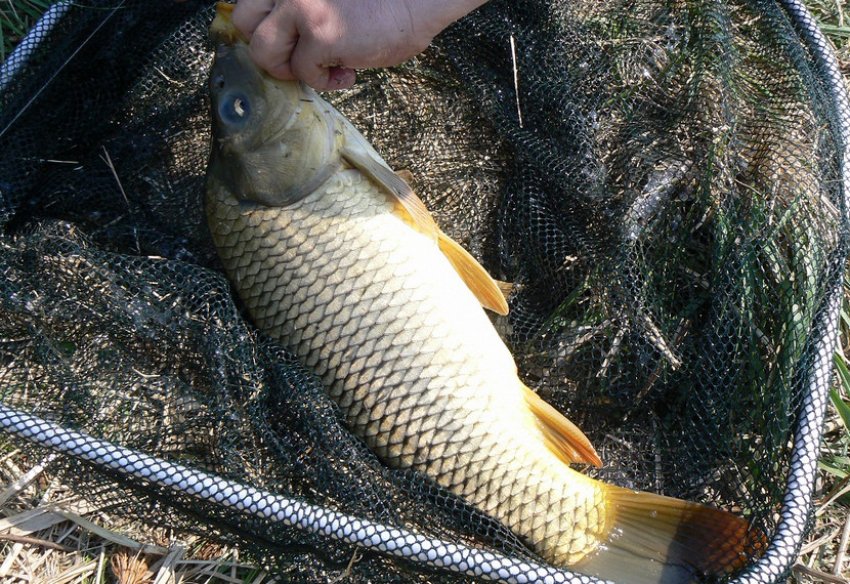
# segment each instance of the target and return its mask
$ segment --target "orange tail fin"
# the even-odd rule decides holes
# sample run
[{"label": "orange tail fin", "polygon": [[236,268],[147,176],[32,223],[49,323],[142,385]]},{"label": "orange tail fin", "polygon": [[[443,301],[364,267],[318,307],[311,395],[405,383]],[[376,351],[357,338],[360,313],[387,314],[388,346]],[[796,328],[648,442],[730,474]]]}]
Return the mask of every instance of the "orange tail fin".
[{"label": "orange tail fin", "polygon": [[681,584],[706,581],[737,571],[763,552],[767,544],[763,534],[736,515],[714,508],[673,498],[606,485],[606,503],[610,513],[608,538],[597,551],[573,567],[578,571],[613,581],[634,584]]}]

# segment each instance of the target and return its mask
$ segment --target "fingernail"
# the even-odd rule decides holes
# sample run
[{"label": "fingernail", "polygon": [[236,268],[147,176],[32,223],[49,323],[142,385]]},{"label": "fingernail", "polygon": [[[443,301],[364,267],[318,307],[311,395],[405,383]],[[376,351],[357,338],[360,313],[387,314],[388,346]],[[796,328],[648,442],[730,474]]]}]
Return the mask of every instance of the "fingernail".
[{"label": "fingernail", "polygon": [[335,89],[344,89],[352,86],[356,80],[356,76],[354,70],[346,68],[334,67],[330,69],[329,77],[330,85]]}]

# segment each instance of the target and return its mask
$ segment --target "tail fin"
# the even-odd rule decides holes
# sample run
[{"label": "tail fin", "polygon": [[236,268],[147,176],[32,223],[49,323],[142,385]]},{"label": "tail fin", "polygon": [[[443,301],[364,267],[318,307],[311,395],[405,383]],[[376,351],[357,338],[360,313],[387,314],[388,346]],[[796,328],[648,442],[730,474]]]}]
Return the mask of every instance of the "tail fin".
[{"label": "tail fin", "polygon": [[738,516],[715,508],[672,498],[606,485],[606,502],[611,512],[609,535],[597,551],[574,567],[578,571],[616,582],[635,584],[681,584],[706,581],[735,572],[763,552],[766,546],[766,537]]}]

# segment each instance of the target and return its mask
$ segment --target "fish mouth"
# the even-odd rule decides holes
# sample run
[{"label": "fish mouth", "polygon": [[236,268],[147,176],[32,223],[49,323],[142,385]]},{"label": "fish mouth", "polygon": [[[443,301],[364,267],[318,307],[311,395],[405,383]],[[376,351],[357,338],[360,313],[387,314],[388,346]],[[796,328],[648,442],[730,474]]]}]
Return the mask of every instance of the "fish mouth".
[{"label": "fish mouth", "polygon": [[232,21],[232,14],[235,4],[231,4],[224,2],[216,2],[216,15],[210,26],[209,33],[210,39],[218,45],[234,46],[238,41],[247,44],[249,39],[236,28]]}]

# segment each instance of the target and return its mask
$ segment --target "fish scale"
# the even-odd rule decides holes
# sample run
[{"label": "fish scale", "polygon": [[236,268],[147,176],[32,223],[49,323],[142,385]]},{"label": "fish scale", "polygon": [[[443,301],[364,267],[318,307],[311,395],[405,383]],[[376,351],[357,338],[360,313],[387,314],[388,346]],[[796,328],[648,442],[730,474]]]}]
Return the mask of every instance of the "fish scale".
[{"label": "fish scale", "polygon": [[[545,448],[533,424],[516,413],[526,410],[512,358],[471,293],[456,275],[433,241],[417,233],[396,216],[387,197],[357,171],[345,170],[332,177],[322,188],[286,209],[242,205],[226,190],[209,190],[207,208],[219,255],[257,326],[293,351],[324,380],[350,426],[383,460],[396,467],[414,467],[531,540],[539,552],[571,564],[599,545],[595,534],[573,526],[595,524],[577,515],[601,505],[602,494],[585,477],[565,467]],[[554,476],[567,471],[588,486],[568,493]],[[580,492],[589,501],[585,506],[575,503]]]}]

